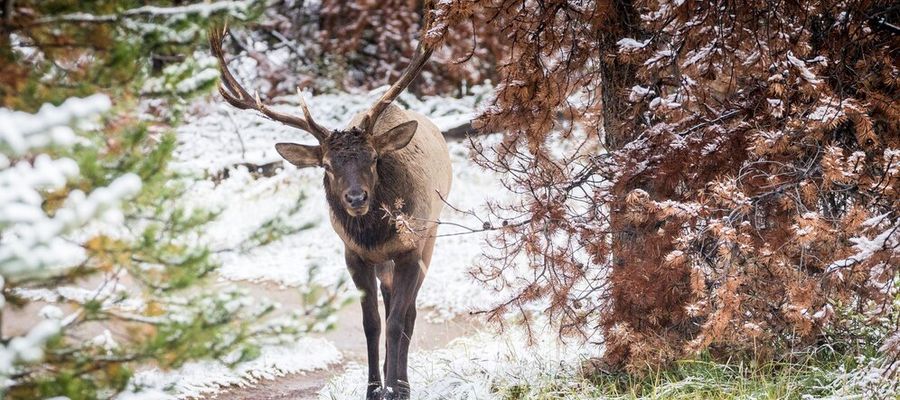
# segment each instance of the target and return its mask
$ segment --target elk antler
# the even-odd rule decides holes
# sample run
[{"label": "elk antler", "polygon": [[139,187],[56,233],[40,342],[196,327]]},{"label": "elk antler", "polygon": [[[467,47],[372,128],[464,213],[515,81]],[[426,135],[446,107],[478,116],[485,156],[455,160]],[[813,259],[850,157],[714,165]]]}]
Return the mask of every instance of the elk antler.
[{"label": "elk antler", "polygon": [[212,53],[218,60],[222,81],[218,89],[226,101],[236,108],[256,110],[272,120],[309,132],[320,142],[329,136],[329,131],[315,122],[311,117],[308,108],[300,95],[301,108],[305,117],[300,117],[281,113],[273,110],[261,102],[258,95],[251,96],[247,90],[240,85],[231,73],[227,66],[222,48],[222,40],[228,31],[226,27],[220,30],[212,27],[209,31],[209,40]]},{"label": "elk antler", "polygon": [[375,123],[380,115],[411,82],[416,77],[427,62],[433,52],[433,48],[426,46],[420,41],[416,49],[416,53],[410,63],[403,72],[400,77],[379,99],[367,112],[362,121],[363,129],[370,134],[372,134]]}]

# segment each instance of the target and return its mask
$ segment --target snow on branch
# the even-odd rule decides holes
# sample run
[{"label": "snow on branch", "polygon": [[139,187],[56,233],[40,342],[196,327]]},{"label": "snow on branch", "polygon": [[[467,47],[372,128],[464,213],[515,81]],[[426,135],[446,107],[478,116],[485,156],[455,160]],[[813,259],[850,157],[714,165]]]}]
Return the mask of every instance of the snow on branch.
[{"label": "snow on branch", "polygon": [[[94,189],[89,194],[76,189],[65,194],[60,207],[54,210],[45,210],[45,195],[52,191],[64,192],[69,181],[80,175],[78,164],[70,158],[54,158],[42,152],[49,145],[65,145],[73,143],[76,136],[72,126],[83,119],[110,109],[110,99],[102,94],[89,97],[68,99],[59,106],[45,105],[34,114],[0,108],[0,290],[10,281],[15,286],[14,280],[44,275],[49,272],[59,272],[75,266],[84,258],[83,251],[78,245],[67,239],[91,222],[100,218],[122,220],[120,205],[139,191],[142,185],[141,178],[131,173],[120,176],[107,186]],[[24,334],[10,339],[8,343],[0,344],[0,381],[7,385],[11,376],[19,372],[19,366],[40,361],[43,357],[43,345],[62,330],[58,310],[50,309],[41,312],[46,318]],[[0,294],[0,308],[5,304],[5,298]]]},{"label": "snow on branch", "polygon": [[[4,154],[8,151],[15,155],[23,154],[31,149],[45,147],[51,145],[64,145],[71,144],[75,138],[74,133],[69,125],[78,120],[108,110],[111,105],[109,98],[103,95],[95,95],[81,99],[72,98],[65,101],[59,106],[46,104],[35,114],[0,108],[0,149]],[[0,164],[5,169],[6,165]]]},{"label": "snow on branch", "polygon": [[78,22],[95,23],[112,22],[129,17],[147,16],[199,15],[206,18],[210,15],[221,12],[236,13],[243,14],[254,1],[248,0],[246,1],[220,1],[212,3],[201,3],[172,7],[144,6],[131,9],[115,14],[98,15],[87,13],[74,13],[51,17],[43,18],[36,21],[37,24],[42,24],[60,22]]},{"label": "snow on branch", "polygon": [[[0,109],[0,274],[8,278],[12,276],[30,276],[61,268],[71,267],[81,259],[82,249],[64,238],[95,219],[118,220],[122,218],[118,206],[141,189],[141,179],[133,173],[120,176],[106,187],[96,188],[88,194],[76,189],[68,192],[60,208],[50,211],[44,209],[44,194],[50,191],[63,190],[68,182],[79,174],[79,167],[74,160],[67,158],[53,159],[50,155],[39,153],[43,148],[53,144],[61,145],[70,144],[76,139],[72,126],[78,120],[100,113],[110,108],[110,101],[106,96],[97,95],[81,99],[69,99],[59,106],[44,105],[36,114]],[[9,159],[27,154],[35,154],[20,160]]]},{"label": "snow on branch", "polygon": [[[831,273],[843,268],[858,264],[867,260],[875,254],[880,251],[892,248],[896,249],[900,244],[900,219],[886,229],[871,239],[862,236],[849,239],[854,243],[853,249],[857,252],[847,258],[832,263],[826,268],[827,273]],[[873,221],[879,221],[885,218],[885,215],[880,215],[864,222],[864,224],[873,224]]]},{"label": "snow on branch", "polygon": [[650,40],[645,40],[641,41],[631,38],[622,38],[617,43],[620,52],[627,52],[640,50],[646,47],[650,42]]}]

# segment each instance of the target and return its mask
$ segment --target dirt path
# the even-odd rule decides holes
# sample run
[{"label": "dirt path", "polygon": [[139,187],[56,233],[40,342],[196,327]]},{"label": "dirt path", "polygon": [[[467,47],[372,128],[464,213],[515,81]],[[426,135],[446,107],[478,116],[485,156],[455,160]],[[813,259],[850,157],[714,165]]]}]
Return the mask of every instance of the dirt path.
[{"label": "dirt path", "polygon": [[[366,344],[361,322],[362,314],[358,304],[351,304],[339,313],[336,329],[319,336],[329,340],[341,351],[343,358],[341,364],[333,366],[329,369],[284,376],[277,379],[264,381],[251,388],[241,388],[237,387],[226,389],[211,398],[219,400],[260,400],[293,399],[303,400],[316,399],[319,391],[331,378],[341,373],[349,363],[366,363]],[[439,323],[428,322],[420,311],[411,347],[411,352],[434,349],[444,347],[455,338],[472,334],[480,328],[481,324],[471,318],[459,317],[450,321]],[[299,295],[296,289],[284,288],[268,284],[259,284],[241,283],[240,286],[247,288],[255,295],[267,297],[282,304],[284,309],[289,310],[292,305],[299,304]],[[382,350],[384,337],[382,333]]]}]

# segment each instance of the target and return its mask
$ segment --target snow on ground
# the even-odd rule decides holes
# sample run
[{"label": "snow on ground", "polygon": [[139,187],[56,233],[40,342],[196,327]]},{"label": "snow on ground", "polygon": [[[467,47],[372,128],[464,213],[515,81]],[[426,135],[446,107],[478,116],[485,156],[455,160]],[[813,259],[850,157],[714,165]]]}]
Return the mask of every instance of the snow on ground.
[{"label": "snow on ground", "polygon": [[[331,228],[322,183],[322,170],[315,168],[298,169],[286,163],[284,168],[269,177],[255,176],[244,167],[230,169],[228,178],[216,183],[208,179],[195,182],[189,196],[196,206],[221,210],[221,216],[208,230],[208,238],[216,249],[233,249],[268,220],[281,217],[287,226],[299,230],[272,243],[249,251],[223,251],[220,256],[224,266],[218,272],[223,279],[274,283],[294,287],[306,281],[311,267],[320,270],[317,280],[328,285],[348,277],[343,258],[343,244]],[[261,165],[282,160],[273,147],[279,141],[315,142],[309,134],[268,120],[253,112],[236,110],[228,106],[204,103],[197,108],[206,114],[180,127],[177,132],[179,144],[174,165],[185,173],[201,176],[216,176],[222,169],[243,164]],[[425,309],[424,317],[434,320],[448,319],[496,301],[498,294],[474,282],[467,272],[480,256],[484,233],[439,237],[434,254],[435,260],[419,296],[419,305]],[[504,192],[497,176],[485,172],[470,161],[467,143],[449,143],[454,172],[454,182],[448,202],[460,209],[482,211],[485,200],[500,200]],[[486,89],[476,87],[475,94],[459,99],[432,97],[420,100],[408,95],[401,96],[400,104],[431,117],[443,130],[454,127],[470,120]],[[367,95],[327,94],[306,100],[314,117],[319,123],[331,128],[344,127],[355,113],[362,111],[382,93],[377,89]],[[444,220],[479,229],[482,223],[447,207],[442,216]],[[462,232],[461,228],[442,226],[439,234]],[[296,107],[282,106],[285,111],[299,112]],[[297,101],[296,96],[283,99]]]},{"label": "snow on ground", "polygon": [[171,392],[177,393],[179,398],[194,398],[218,392],[222,387],[233,386],[244,387],[251,386],[260,380],[277,378],[288,374],[301,373],[322,369],[340,362],[342,356],[335,346],[326,340],[315,338],[305,338],[292,345],[264,347],[259,357],[249,362],[241,364],[233,370],[221,363],[210,361],[188,363],[181,368],[171,371],[150,370],[139,372],[131,383],[137,387],[150,388],[139,391],[132,391],[119,396],[118,400],[151,399],[172,399]]},{"label": "snow on ground", "polygon": [[[555,331],[545,325],[535,331],[535,341],[530,347],[524,329],[516,327],[499,334],[487,331],[468,337],[456,339],[445,348],[433,351],[414,352],[410,355],[409,366],[410,380],[413,400],[485,400],[502,398],[496,389],[507,387],[537,385],[556,377],[570,377],[578,374],[582,362],[599,354],[599,347],[595,345],[574,343],[564,344],[558,341]],[[354,363],[346,367],[344,374],[331,380],[319,393],[319,400],[339,400],[364,398],[367,382],[367,371],[364,365]],[[569,379],[564,378],[553,381],[566,383]]]}]

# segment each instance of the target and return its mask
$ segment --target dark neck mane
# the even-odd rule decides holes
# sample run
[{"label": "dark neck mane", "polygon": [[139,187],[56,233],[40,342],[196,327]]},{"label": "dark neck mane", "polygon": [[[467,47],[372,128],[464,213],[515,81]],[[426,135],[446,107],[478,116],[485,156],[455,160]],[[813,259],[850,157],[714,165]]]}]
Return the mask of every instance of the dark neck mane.
[{"label": "dark neck mane", "polygon": [[379,179],[374,190],[372,202],[369,211],[366,215],[355,217],[347,213],[338,195],[331,192],[327,174],[324,180],[326,197],[333,216],[351,241],[366,249],[376,248],[388,242],[397,236],[397,232],[393,224],[382,209],[382,204],[392,208],[397,198],[402,198],[407,203],[402,209],[404,213],[411,214],[414,206],[408,199],[408,193],[403,193],[411,188],[407,172],[400,162],[389,156],[385,156],[380,160],[377,168]]}]

